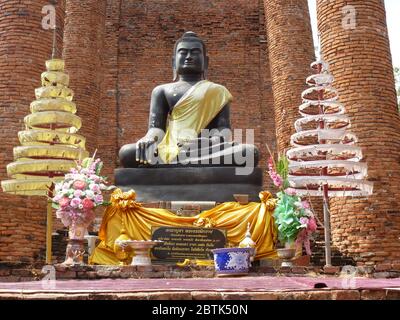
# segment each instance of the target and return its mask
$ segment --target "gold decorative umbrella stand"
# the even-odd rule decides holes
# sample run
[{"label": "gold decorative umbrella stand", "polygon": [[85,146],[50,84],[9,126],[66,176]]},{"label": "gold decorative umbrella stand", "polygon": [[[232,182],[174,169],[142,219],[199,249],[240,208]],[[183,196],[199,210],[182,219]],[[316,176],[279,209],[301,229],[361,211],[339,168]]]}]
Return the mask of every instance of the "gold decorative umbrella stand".
[{"label": "gold decorative umbrella stand", "polygon": [[2,181],[1,186],[4,192],[21,195],[38,196],[48,196],[47,212],[46,257],[46,263],[50,264],[52,260],[52,200],[54,183],[63,180],[65,175],[71,168],[76,167],[76,160],[87,157],[88,153],[85,149],[85,138],[75,133],[81,128],[81,120],[76,114],[76,106],[73,101],[73,91],[68,88],[69,82],[69,76],[64,71],[64,60],[53,58],[45,62],[47,70],[41,74],[42,87],[35,89],[36,100],[31,103],[30,108],[31,113],[24,118],[26,129],[18,133],[21,146],[14,147],[14,162],[7,165],[7,172],[11,180]]}]

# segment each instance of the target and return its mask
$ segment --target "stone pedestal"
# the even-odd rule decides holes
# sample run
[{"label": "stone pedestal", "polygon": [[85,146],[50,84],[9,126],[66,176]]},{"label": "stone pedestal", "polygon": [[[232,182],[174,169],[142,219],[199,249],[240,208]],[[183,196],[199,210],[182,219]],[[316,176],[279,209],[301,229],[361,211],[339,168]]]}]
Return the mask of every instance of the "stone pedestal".
[{"label": "stone pedestal", "polygon": [[239,175],[240,171],[235,167],[175,167],[169,166],[167,167],[149,168],[145,167],[141,168],[121,168],[115,170],[115,185],[125,191],[135,189],[137,196],[137,200],[141,202],[162,201],[209,201],[222,202],[235,201],[233,194],[249,194],[249,201],[259,201],[258,195],[262,188],[262,169],[255,167],[250,175]]}]

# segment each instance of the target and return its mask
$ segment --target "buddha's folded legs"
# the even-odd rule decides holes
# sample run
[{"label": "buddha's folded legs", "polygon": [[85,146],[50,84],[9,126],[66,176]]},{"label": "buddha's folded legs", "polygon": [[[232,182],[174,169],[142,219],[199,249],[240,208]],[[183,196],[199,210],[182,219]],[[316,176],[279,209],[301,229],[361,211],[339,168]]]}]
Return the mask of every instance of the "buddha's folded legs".
[{"label": "buddha's folded legs", "polygon": [[211,146],[213,147],[188,150],[182,149],[178,156],[177,162],[184,164],[216,166],[222,165],[223,166],[241,166],[256,167],[259,160],[259,152],[256,146],[248,144],[238,144],[230,142],[226,142],[219,144]]},{"label": "buddha's folded legs", "polygon": [[136,145],[137,144],[133,143],[131,144],[127,144],[122,146],[119,152],[119,157],[120,163],[123,167],[127,168],[131,168],[138,167],[140,163],[136,159]]},{"label": "buddha's folded legs", "polygon": [[[180,165],[211,166],[229,166],[252,167],[256,167],[259,160],[259,152],[256,146],[248,144],[238,144],[230,142],[224,142],[209,147],[197,148],[190,148],[182,147],[176,159],[173,160],[170,164]],[[136,159],[136,144],[126,144],[120,149],[119,156],[121,165],[126,168],[133,168],[141,165]],[[165,165],[157,155],[155,151],[155,147],[151,146],[146,153],[147,159],[150,159],[150,165]]]}]

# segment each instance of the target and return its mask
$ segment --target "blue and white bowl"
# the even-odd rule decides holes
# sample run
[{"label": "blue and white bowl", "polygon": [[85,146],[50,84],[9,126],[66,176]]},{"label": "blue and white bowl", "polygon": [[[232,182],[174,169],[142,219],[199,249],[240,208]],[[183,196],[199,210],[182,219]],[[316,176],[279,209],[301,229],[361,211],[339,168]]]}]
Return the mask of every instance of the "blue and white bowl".
[{"label": "blue and white bowl", "polygon": [[217,275],[235,275],[244,274],[248,273],[250,265],[251,248],[221,248],[212,250],[214,256],[214,260],[215,268]]}]

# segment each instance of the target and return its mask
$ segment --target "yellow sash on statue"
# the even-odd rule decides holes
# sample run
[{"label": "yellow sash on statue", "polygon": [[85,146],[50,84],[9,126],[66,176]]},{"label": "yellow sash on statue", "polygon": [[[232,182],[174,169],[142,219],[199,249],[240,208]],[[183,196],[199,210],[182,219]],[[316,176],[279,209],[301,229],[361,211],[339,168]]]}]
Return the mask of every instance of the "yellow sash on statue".
[{"label": "yellow sash on statue", "polygon": [[232,95],[225,87],[206,80],[197,83],[186,92],[174,107],[169,117],[169,121],[166,133],[162,141],[158,146],[158,154],[164,163],[169,163],[178,156],[179,151],[178,142],[189,141],[196,138],[203,129],[210,123],[226,104],[232,100]]}]

